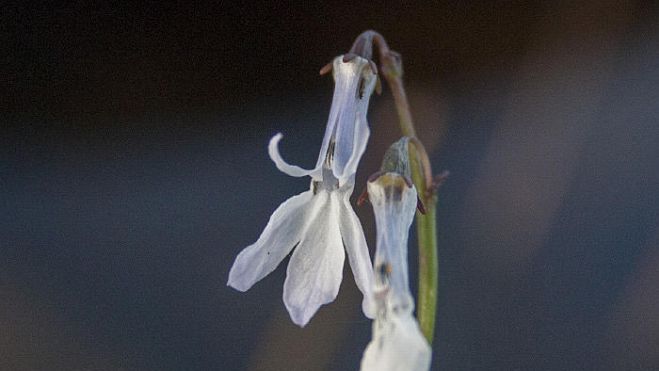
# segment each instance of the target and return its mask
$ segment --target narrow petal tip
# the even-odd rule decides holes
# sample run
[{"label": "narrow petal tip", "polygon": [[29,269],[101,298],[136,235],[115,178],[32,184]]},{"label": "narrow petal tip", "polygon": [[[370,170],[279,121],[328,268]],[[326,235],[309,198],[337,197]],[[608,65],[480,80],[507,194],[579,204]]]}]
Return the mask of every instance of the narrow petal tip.
[{"label": "narrow petal tip", "polygon": [[376,310],[377,312],[375,301],[372,297],[368,296],[364,296],[363,300],[362,301],[362,311],[367,318],[371,319],[375,319],[376,315]]},{"label": "narrow petal tip", "polygon": [[272,137],[269,143],[268,148],[268,152],[271,159],[279,170],[288,175],[295,177],[301,177],[309,175],[313,173],[316,169],[309,170],[303,169],[297,166],[288,164],[282,157],[279,151],[278,145],[283,136],[281,133],[277,133],[276,135]]},{"label": "narrow petal tip", "polygon": [[292,321],[301,328],[305,327],[316,312],[318,308],[312,311],[306,310],[300,310],[300,308],[295,308],[287,307],[290,316]]},{"label": "narrow petal tip", "polygon": [[227,281],[227,286],[231,287],[236,290],[242,292],[246,292],[249,288],[241,285],[237,282],[235,282],[229,281],[228,283]]}]

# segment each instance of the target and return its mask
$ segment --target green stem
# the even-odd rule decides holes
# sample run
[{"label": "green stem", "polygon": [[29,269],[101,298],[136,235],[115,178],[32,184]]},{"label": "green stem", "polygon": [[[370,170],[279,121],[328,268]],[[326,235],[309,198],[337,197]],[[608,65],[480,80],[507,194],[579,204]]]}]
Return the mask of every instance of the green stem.
[{"label": "green stem", "polygon": [[433,196],[431,201],[426,203],[426,214],[422,215],[418,211],[416,217],[417,235],[419,247],[419,281],[418,292],[417,315],[420,326],[427,340],[431,343],[434,335],[437,297],[438,271],[437,243],[436,222],[436,196]]},{"label": "green stem", "polygon": [[[434,335],[436,311],[438,276],[436,210],[437,199],[436,190],[432,183],[432,174],[424,174],[424,168],[421,164],[425,162],[429,171],[429,164],[426,152],[416,144],[414,150],[410,150],[410,156],[412,180],[425,207],[426,215],[416,212],[416,220],[419,254],[419,275],[417,316],[422,332],[431,345]],[[402,79],[403,72],[401,59],[397,53],[390,51],[383,37],[376,32],[373,36],[373,41],[379,47],[382,73],[391,88],[398,114],[402,135],[413,138],[417,138],[409,106]]]}]

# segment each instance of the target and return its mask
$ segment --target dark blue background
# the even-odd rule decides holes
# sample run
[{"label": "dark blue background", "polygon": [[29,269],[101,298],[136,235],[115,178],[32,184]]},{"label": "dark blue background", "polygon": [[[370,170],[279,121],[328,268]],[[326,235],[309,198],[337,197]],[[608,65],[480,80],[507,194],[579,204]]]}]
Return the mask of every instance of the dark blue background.
[{"label": "dark blue background", "polygon": [[[452,175],[442,188],[439,208],[440,288],[433,370],[474,370],[659,369],[659,145],[659,36],[657,8],[640,1],[587,3],[483,2],[428,5],[356,4],[294,6],[278,3],[168,6],[156,3],[127,7],[97,3],[70,7],[3,5],[0,190],[0,369],[259,370],[356,369],[370,335],[370,322],[359,313],[360,297],[347,266],[338,300],[322,308],[305,329],[298,329],[288,318],[281,300],[284,266],[244,294],[226,287],[227,273],[237,253],[258,238],[271,213],[283,200],[308,188],[308,181],[279,174],[267,156],[267,141],[278,131],[285,133],[282,149],[287,160],[307,166],[315,163],[332,96],[332,79],[317,77],[319,67],[347,50],[355,36],[367,28],[378,29],[403,56],[411,103],[421,138],[431,150],[434,171],[449,169]],[[376,168],[386,147],[399,136],[388,88],[381,97],[373,97],[369,117],[373,135],[359,172],[357,189]],[[357,209],[372,249],[374,224],[369,207]],[[410,262],[417,258],[412,244]]]}]

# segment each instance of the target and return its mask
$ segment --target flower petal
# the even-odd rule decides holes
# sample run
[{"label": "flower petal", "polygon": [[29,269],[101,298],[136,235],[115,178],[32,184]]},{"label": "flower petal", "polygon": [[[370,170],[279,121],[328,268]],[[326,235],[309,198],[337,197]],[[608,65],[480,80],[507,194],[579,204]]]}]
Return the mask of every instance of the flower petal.
[{"label": "flower petal", "polygon": [[[316,165],[316,168],[321,168],[325,163],[330,144],[334,137],[337,120],[341,105],[341,95],[337,84],[335,87],[332,103],[327,124]],[[334,61],[334,68],[336,68],[338,61],[341,57],[337,57]],[[336,82],[336,69],[334,71],[335,80]]]},{"label": "flower petal", "polygon": [[373,338],[365,350],[361,363],[361,371],[388,371],[400,370],[425,371],[429,369],[431,360],[431,349],[422,334],[416,321],[410,313],[399,315],[393,313],[384,320],[378,320],[373,324],[374,333]]},{"label": "flower petal", "polygon": [[371,69],[368,61],[360,56],[348,62],[335,64],[336,86],[334,100],[339,102],[335,138],[336,143],[334,153],[333,170],[335,177],[342,180],[354,174],[358,164],[365,150],[369,135],[368,123],[366,118],[370,97],[375,87],[376,77]]},{"label": "flower petal", "polygon": [[[358,116],[356,125],[354,131],[354,135],[353,148],[342,169],[335,167],[334,171],[338,179],[343,180],[347,179],[355,174],[360,161],[366,149],[369,137],[370,137],[370,130],[365,116],[361,117]],[[342,163],[337,161],[337,164]]]},{"label": "flower petal", "polygon": [[385,263],[390,264],[392,271],[388,280],[392,290],[392,295],[396,296],[401,305],[410,301],[408,271],[408,238],[409,230],[414,218],[417,202],[417,193],[415,188],[407,185],[403,177],[395,173],[385,173],[375,180],[367,183],[369,199],[374,211],[377,233],[377,247],[375,255],[375,266]]},{"label": "flower petal", "polygon": [[336,195],[323,191],[316,194],[319,211],[317,215],[306,230],[298,246],[291,257],[287,270],[287,276],[284,286],[283,299],[293,321],[300,326],[305,326],[321,305],[331,302],[336,298],[341,283],[343,266],[345,258],[338,220],[340,203]]},{"label": "flower petal", "polygon": [[349,203],[349,192],[343,199],[341,203],[340,222],[340,228],[342,237],[356,285],[363,294],[362,310],[367,317],[371,318],[375,318],[375,307],[372,298],[372,291],[374,284],[373,270],[368,248],[360,221]]},{"label": "flower petal", "polygon": [[269,142],[268,151],[270,157],[275,164],[278,169],[284,173],[291,176],[296,177],[301,177],[309,175],[313,177],[319,173],[319,168],[309,170],[303,169],[298,166],[288,164],[282,157],[279,151],[278,146],[279,142],[283,136],[281,133],[277,133]]},{"label": "flower petal", "polygon": [[313,197],[313,191],[308,191],[290,198],[279,206],[272,215],[267,225],[257,241],[253,244],[243,249],[236,259],[230,271],[228,285],[240,291],[245,291],[258,281],[274,270],[283,259],[301,239],[306,223],[306,217],[310,210],[309,204]]}]

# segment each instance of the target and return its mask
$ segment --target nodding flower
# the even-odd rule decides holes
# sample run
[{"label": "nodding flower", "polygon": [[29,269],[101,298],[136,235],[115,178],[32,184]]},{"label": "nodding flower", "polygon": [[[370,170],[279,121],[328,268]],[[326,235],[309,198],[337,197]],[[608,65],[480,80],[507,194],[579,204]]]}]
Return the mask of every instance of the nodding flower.
[{"label": "nodding flower", "polygon": [[281,156],[278,149],[278,145],[283,135],[279,134],[272,138],[269,147],[269,154],[279,170],[293,177],[311,176],[315,181],[323,181],[324,168],[331,170],[333,177],[339,180],[340,184],[351,181],[355,173],[359,162],[365,150],[370,133],[366,116],[370,99],[376,83],[377,76],[369,60],[355,55],[349,62],[344,62],[343,55],[334,59],[332,69],[335,82],[335,90],[325,133],[316,165],[313,169],[307,170],[287,163]]},{"label": "nodding flower", "polygon": [[240,252],[231,268],[228,284],[240,291],[245,291],[274,270],[285,257],[294,249],[287,268],[287,274],[283,291],[283,300],[294,323],[304,327],[321,305],[331,302],[336,298],[342,278],[343,267],[346,253],[357,285],[364,295],[362,309],[367,316],[373,319],[374,313],[370,296],[374,280],[371,261],[361,224],[348,200],[353,192],[357,166],[365,150],[370,133],[366,117],[370,97],[374,89],[377,77],[370,60],[357,56],[346,61],[342,55],[332,61],[335,89],[326,129],[315,168],[308,170],[287,163],[280,155],[278,145],[283,135],[277,134],[271,139],[268,149],[271,158],[279,170],[293,177],[311,176],[310,190],[292,197],[280,205],[274,212],[258,240]]},{"label": "nodding flower", "polygon": [[377,240],[375,259],[375,275],[372,298],[376,312],[373,328],[372,340],[365,350],[361,364],[361,371],[381,370],[428,370],[430,366],[431,349],[421,332],[418,324],[413,315],[414,303],[409,287],[408,270],[408,233],[418,205],[417,191],[409,179],[408,139],[404,138],[388,149],[381,171],[370,178],[367,184],[368,198],[373,207],[376,222]]}]

